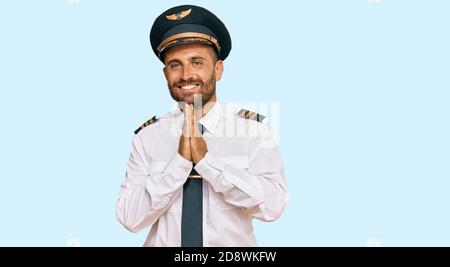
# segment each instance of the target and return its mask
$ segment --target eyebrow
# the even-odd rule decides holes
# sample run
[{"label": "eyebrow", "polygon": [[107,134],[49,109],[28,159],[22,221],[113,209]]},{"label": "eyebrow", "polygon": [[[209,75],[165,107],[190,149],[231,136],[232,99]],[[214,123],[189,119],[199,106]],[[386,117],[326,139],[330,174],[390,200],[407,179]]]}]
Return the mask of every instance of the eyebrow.
[{"label": "eyebrow", "polygon": [[206,59],[200,56],[195,56],[188,58],[192,61],[193,60],[199,59],[206,60]]},{"label": "eyebrow", "polygon": [[[200,56],[191,56],[193,57],[189,57],[188,60],[191,61],[199,59],[207,61],[206,60],[204,57]],[[167,65],[168,65],[173,62],[181,63],[182,65],[182,62],[178,59],[173,59],[169,61],[168,60]]]}]

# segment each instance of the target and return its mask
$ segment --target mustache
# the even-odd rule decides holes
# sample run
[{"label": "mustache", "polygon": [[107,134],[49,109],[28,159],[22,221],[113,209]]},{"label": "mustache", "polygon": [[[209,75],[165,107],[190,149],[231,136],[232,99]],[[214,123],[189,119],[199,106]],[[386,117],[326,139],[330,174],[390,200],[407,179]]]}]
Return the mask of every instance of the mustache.
[{"label": "mustache", "polygon": [[186,80],[184,79],[180,79],[176,80],[173,84],[173,87],[179,87],[191,84],[199,84],[201,87],[203,84],[202,80],[196,79],[191,78]]}]

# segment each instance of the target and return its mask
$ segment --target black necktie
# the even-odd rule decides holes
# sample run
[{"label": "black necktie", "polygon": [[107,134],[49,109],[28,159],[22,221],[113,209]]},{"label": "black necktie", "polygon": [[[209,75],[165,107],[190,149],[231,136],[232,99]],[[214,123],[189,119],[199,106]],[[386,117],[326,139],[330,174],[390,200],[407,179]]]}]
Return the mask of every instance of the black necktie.
[{"label": "black necktie", "polygon": [[[183,186],[183,201],[182,210],[181,233],[181,247],[203,247],[202,222],[202,200],[203,192],[202,188],[203,184],[203,180],[199,175],[193,167],[189,176],[189,177]],[[201,131],[203,134],[203,126]]]}]

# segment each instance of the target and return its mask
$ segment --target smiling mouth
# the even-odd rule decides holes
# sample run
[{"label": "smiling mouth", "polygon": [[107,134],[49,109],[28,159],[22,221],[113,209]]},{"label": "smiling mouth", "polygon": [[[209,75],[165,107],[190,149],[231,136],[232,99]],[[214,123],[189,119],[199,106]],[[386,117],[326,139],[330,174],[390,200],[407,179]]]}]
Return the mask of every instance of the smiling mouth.
[{"label": "smiling mouth", "polygon": [[195,88],[200,86],[200,83],[190,83],[192,84],[187,84],[179,86],[176,87],[180,89],[183,90],[191,90],[195,89]]}]

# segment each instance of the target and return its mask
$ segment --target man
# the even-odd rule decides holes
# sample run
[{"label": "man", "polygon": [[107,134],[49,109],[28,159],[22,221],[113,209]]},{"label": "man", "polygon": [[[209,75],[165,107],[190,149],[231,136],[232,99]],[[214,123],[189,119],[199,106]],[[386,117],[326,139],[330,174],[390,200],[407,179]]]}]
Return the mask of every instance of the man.
[{"label": "man", "polygon": [[288,201],[288,192],[284,177],[282,160],[270,128],[263,116],[247,110],[236,111],[229,106],[217,102],[216,81],[220,80],[224,69],[224,61],[231,49],[231,39],[225,25],[211,12],[201,7],[185,5],[168,9],[156,19],[150,33],[150,40],[154,52],[164,64],[163,71],[172,97],[178,104],[177,110],[149,120],[136,130],[125,178],[120,191],[117,207],[117,219],[130,231],[137,232],[146,227],[152,226],[144,246],[255,246],[256,242],[253,234],[252,219],[256,218],[265,221],[273,221],[281,215]]}]

